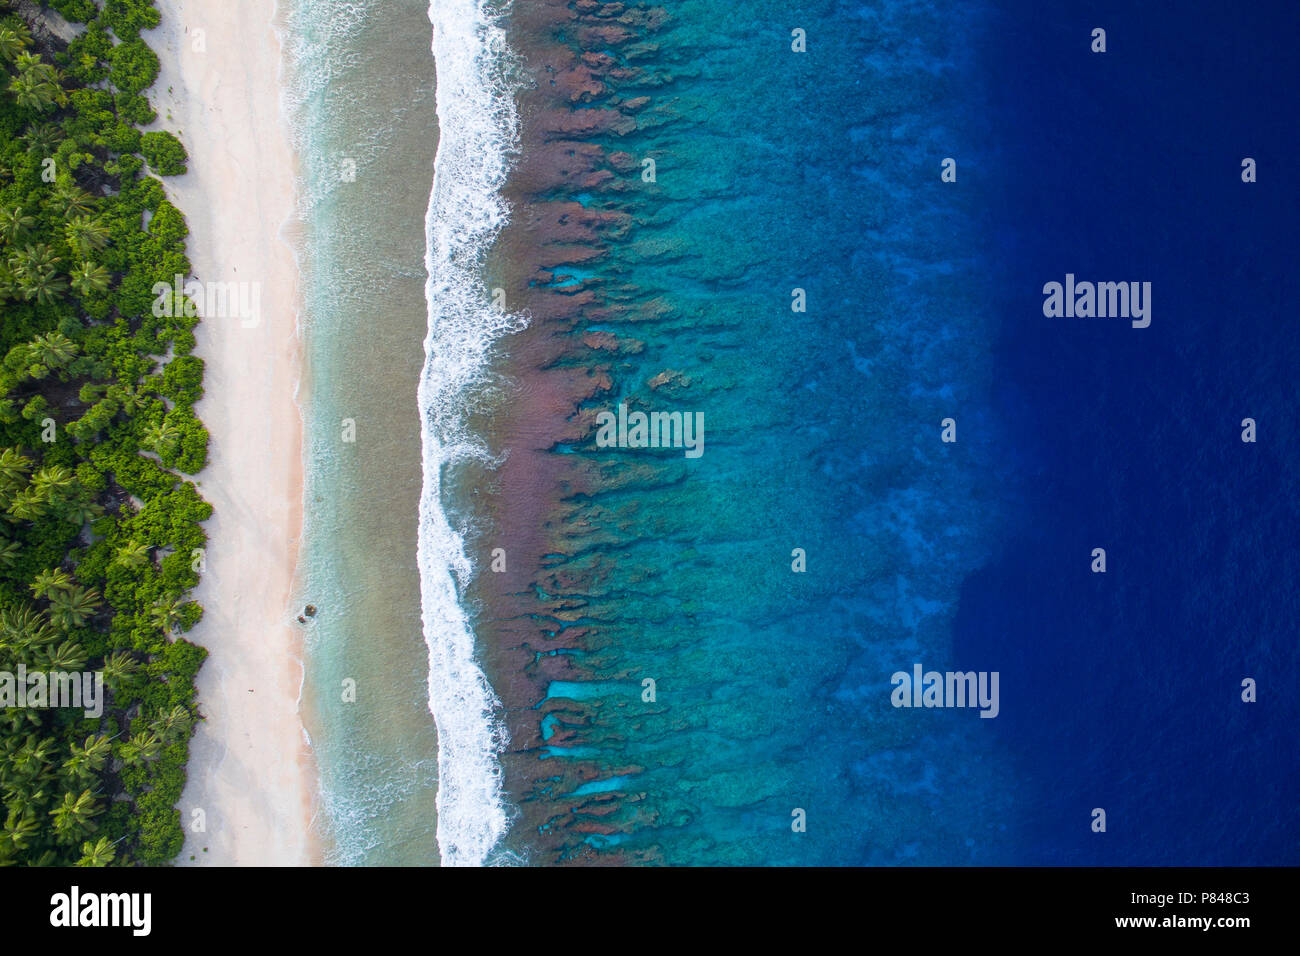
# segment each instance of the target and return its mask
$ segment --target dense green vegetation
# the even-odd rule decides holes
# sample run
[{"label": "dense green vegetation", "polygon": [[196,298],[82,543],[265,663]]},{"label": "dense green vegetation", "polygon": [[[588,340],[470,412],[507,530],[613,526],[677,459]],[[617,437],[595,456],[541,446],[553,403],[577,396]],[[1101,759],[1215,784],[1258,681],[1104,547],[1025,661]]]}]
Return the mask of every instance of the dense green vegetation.
[{"label": "dense green vegetation", "polygon": [[38,42],[8,0],[0,0],[0,361],[0,672],[103,671],[107,702],[101,717],[86,717],[81,709],[0,706],[0,864],[159,864],[175,856],[183,841],[178,803],[196,710],[193,679],[207,652],[177,636],[197,622],[202,610],[186,597],[197,583],[206,537],[201,525],[211,511],[188,478],[204,466],[208,435],[192,410],[202,391],[203,363],[193,355],[195,318],[152,316],[153,285],[189,273],[184,219],[143,164],[164,175],[185,171],[185,150],[171,135],[137,129],[155,118],[144,93],[158,75],[158,59],[138,35],[159,22],[152,0],[51,0],[45,5],[86,27],[66,48],[56,38]]}]

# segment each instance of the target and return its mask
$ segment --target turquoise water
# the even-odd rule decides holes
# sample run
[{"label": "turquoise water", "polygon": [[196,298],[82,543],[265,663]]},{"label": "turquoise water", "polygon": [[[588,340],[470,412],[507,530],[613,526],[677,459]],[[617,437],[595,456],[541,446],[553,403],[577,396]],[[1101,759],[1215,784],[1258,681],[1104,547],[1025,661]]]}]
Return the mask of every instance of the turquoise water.
[{"label": "turquoise water", "polygon": [[[472,554],[505,542],[523,568],[478,578],[467,594],[513,738],[501,761],[517,818],[506,842],[531,861],[716,864],[1279,863],[1295,858],[1296,553],[1283,530],[1295,524],[1294,334],[1284,316],[1299,279],[1293,255],[1297,198],[1285,179],[1243,181],[1242,156],[1290,157],[1296,132],[1284,122],[1295,5],[1199,6],[1175,18],[1162,5],[878,2],[684,2],[667,7],[514,7],[511,35],[536,80],[522,95],[525,149],[511,194],[521,217],[492,262],[534,321],[502,348],[515,402],[497,410],[500,488]],[[1068,272],[1154,280],[1162,323],[1140,333],[1101,321],[1043,321],[1042,283]],[[599,442],[598,416],[617,407],[704,416],[704,455]],[[893,677],[916,671],[999,673],[1004,689],[996,710],[894,706]],[[1276,423],[1269,441],[1242,441],[1245,415]],[[1088,48],[1095,17],[1118,39],[1104,58]],[[1108,542],[1113,562],[1105,575],[1089,571],[1091,549]],[[1257,677],[1283,692],[1245,701],[1241,688]],[[1095,808],[1110,811],[1111,831],[1091,828]]]},{"label": "turquoise water", "polygon": [[[557,364],[529,367],[524,344],[504,360],[525,402],[574,366],[610,380],[576,412],[590,416],[615,406],[704,414],[704,455],[595,446],[594,430],[551,446],[580,493],[559,496],[545,527],[553,549],[534,571],[533,627],[484,611],[475,623],[484,647],[572,648],[563,677],[511,695],[522,652],[498,660],[489,672],[511,713],[537,707],[544,714],[533,738],[516,728],[505,781],[520,815],[506,842],[535,862],[577,859],[593,851],[667,863],[998,862],[1010,796],[997,785],[1004,757],[988,725],[969,710],[894,710],[888,675],[922,661],[928,669],[955,670],[950,628],[962,581],[985,557],[983,537],[996,516],[986,340],[995,327],[984,278],[973,259],[975,210],[967,194],[939,182],[941,159],[959,153],[964,176],[977,176],[984,148],[968,117],[981,101],[967,58],[982,25],[977,4],[951,5],[940,14],[920,4],[747,4],[743,17],[724,4],[679,2],[663,26],[612,53],[642,73],[617,85],[616,97],[650,96],[631,131],[593,136],[606,153],[630,153],[614,189],[558,191],[588,209],[628,213],[632,225],[596,260],[552,267],[596,295],[567,332],[553,326],[568,352]],[[587,347],[582,336],[599,330],[620,340],[614,351]],[[790,30],[807,29],[809,53],[791,53]],[[958,443],[940,442],[941,420],[958,420]],[[656,159],[656,182],[642,181],[641,159]],[[511,41],[526,52],[533,38],[516,31]],[[553,421],[556,436],[572,427],[573,417]],[[806,296],[806,311],[792,311],[797,288]],[[807,817],[806,833],[791,828],[798,810]],[[791,570],[801,548],[807,570]],[[557,753],[573,757],[557,775]]]},{"label": "turquoise water", "polygon": [[303,711],[321,776],[318,824],[326,838],[328,863],[417,865],[437,863],[437,738],[427,704],[427,653],[421,638],[419,574],[416,565],[416,519],[422,476],[416,392],[427,314],[423,293],[425,237],[422,218],[437,139],[427,9],[422,3],[292,0],[284,14],[284,40],[289,62],[286,96],[301,161],[299,259],[302,272],[305,373],[301,399],[306,426],[305,534],[296,589],[302,602],[319,608],[308,624]]},{"label": "turquoise water", "polygon": [[[1169,141],[1196,155],[1195,175],[1214,178],[1197,126],[1175,110],[1157,131],[1127,109],[1128,89],[1147,82],[1141,60],[1114,58],[1117,80],[1071,53],[1078,10],[1000,12],[984,2],[793,2],[626,4],[579,17],[577,5],[446,0],[433,6],[443,139],[431,198],[428,27],[415,7],[379,19],[368,4],[338,4],[342,33],[305,51],[324,72],[305,88],[306,181],[325,186],[334,157],[356,150],[368,189],[326,188],[309,207],[309,502],[305,597],[323,608],[310,630],[308,695],[337,862],[784,864],[1229,861],[1214,835],[1229,831],[1249,859],[1274,860],[1295,828],[1282,809],[1295,775],[1285,749],[1295,703],[1225,712],[1243,668],[1294,681],[1294,559],[1270,543],[1295,509],[1287,444],[1241,464],[1236,443],[1207,450],[1199,426],[1243,402],[1283,420],[1296,345],[1268,322],[1296,270],[1277,261],[1295,217],[1292,194],[1275,191],[1244,208],[1235,179],[1188,206],[1179,180],[1147,181],[1133,172]],[[1093,258],[1119,272],[1144,261],[1179,311],[1181,339],[1123,339],[1038,323],[1041,279]],[[913,670],[1001,672],[1003,712],[894,706],[892,675]],[[598,442],[598,416],[617,408],[703,417],[703,454]],[[1064,572],[1102,529],[1145,570],[1113,592]],[[1201,213],[1233,235],[1212,250],[1249,249],[1253,297],[1214,275]],[[1149,838],[1096,842],[1085,823],[1098,800],[1141,822]],[[1265,112],[1215,120],[1288,156],[1288,138]],[[347,676],[382,691],[346,708],[332,703]],[[1187,591],[1226,547],[1222,588]],[[1150,223],[1166,219],[1183,246],[1152,252]],[[1181,43],[1209,59],[1206,84],[1227,71],[1195,32]],[[1165,36],[1146,15],[1110,11],[1139,36]],[[1286,36],[1248,18],[1214,31],[1245,45],[1235,30]],[[1235,781],[1260,778],[1264,822]],[[354,409],[362,440],[347,449],[336,434]],[[1284,53],[1257,39],[1265,81]],[[1168,759],[1153,756],[1145,728],[1163,727]],[[1240,312],[1240,343],[1215,331]],[[1202,742],[1215,758],[1189,780]],[[323,15],[299,23],[301,37],[318,35]],[[1187,262],[1207,263],[1184,289]],[[1112,205],[1134,211],[1116,229]],[[1252,542],[1241,548],[1220,514]]]}]

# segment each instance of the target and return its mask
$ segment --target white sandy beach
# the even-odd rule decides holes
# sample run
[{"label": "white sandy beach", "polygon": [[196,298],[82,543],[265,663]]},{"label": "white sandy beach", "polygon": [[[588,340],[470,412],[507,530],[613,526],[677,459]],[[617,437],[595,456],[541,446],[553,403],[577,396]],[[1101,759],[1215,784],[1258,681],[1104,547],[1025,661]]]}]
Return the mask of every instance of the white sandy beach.
[{"label": "white sandy beach", "polygon": [[[197,280],[260,283],[260,322],[251,328],[237,318],[205,317],[197,332],[197,354],[206,362],[205,397],[196,408],[211,434],[209,464],[199,477],[201,494],[213,505],[205,572],[195,596],[205,609],[204,620],[187,636],[210,651],[198,679],[199,706],[205,717],[192,742],[188,781],[180,806],[187,841],[178,864],[301,865],[321,862],[320,844],[311,830],[315,807],[315,770],[298,711],[302,635],[290,604],[302,525],[302,420],[294,398],[300,375],[297,271],[291,248],[279,235],[294,209],[295,161],[279,102],[280,46],[272,24],[275,0],[161,0],[162,25],[145,36],[163,64],[151,96],[162,126],[177,133],[189,152],[189,173],[163,181],[189,223],[188,253]],[[205,831],[193,833],[194,810],[203,810]]]}]

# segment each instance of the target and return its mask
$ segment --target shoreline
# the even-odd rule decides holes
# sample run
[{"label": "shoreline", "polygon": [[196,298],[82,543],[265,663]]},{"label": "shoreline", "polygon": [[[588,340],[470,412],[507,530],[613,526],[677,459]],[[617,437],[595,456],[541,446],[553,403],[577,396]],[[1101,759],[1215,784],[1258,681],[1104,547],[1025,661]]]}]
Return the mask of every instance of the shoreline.
[{"label": "shoreline", "polygon": [[[298,0],[281,5],[285,116],[302,165],[296,177],[300,218],[288,231],[298,257],[302,299],[302,377],[299,398],[304,417],[305,511],[297,579],[298,609],[311,602],[319,611],[305,626],[307,671],[300,712],[312,743],[319,779],[319,815],[330,865],[425,865],[437,861],[438,740],[429,705],[417,559],[419,502],[423,480],[417,394],[428,327],[424,261],[428,242],[424,217],[415,214],[429,204],[431,163],[439,145],[428,11],[405,5],[381,15],[341,16],[338,0]],[[354,697],[338,693],[342,681],[356,682]],[[343,420],[355,425],[350,435],[340,430]]]},{"label": "shoreline", "polygon": [[[187,841],[176,863],[228,865],[313,865],[324,859],[315,817],[319,803],[315,765],[299,709],[304,677],[303,634],[292,624],[303,523],[303,419],[297,396],[302,377],[301,305],[297,260],[285,229],[296,213],[296,159],[281,106],[282,53],[275,0],[232,0],[219,8],[180,0],[164,5],[162,25],[145,36],[163,65],[152,92],[159,126],[175,132],[190,153],[189,172],[163,182],[188,222],[187,251],[195,278],[208,282],[254,282],[260,290],[260,314],[257,322],[207,316],[197,328],[197,355],[205,361],[205,395],[195,409],[211,434],[208,465],[196,479],[201,494],[213,505],[205,572],[194,595],[206,612],[188,637],[210,651],[196,682],[203,716],[192,740],[186,787],[179,807]],[[200,29],[204,50],[194,49]]]}]

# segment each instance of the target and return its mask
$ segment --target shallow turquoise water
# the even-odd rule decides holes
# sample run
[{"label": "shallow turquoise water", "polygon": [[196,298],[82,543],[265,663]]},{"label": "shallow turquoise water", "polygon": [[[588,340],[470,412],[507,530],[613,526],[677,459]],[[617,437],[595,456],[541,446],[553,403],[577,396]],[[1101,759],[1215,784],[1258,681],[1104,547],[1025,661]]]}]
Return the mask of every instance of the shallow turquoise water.
[{"label": "shallow turquoise water", "polygon": [[[321,802],[318,821],[327,839],[327,861],[340,864],[424,865],[437,863],[437,740],[427,703],[427,656],[421,639],[419,575],[416,566],[416,511],[421,482],[416,386],[427,314],[423,294],[425,237],[421,212],[427,200],[436,135],[433,65],[429,50],[427,6],[417,2],[360,3],[355,0],[293,0],[286,19],[287,98],[301,160],[299,261],[303,273],[305,378],[302,399],[306,430],[305,540],[298,575],[300,600],[320,608],[305,630],[307,675],[302,708],[320,772]],[[346,421],[353,422],[354,441],[344,441]],[[348,680],[356,692],[345,700]]]}]

